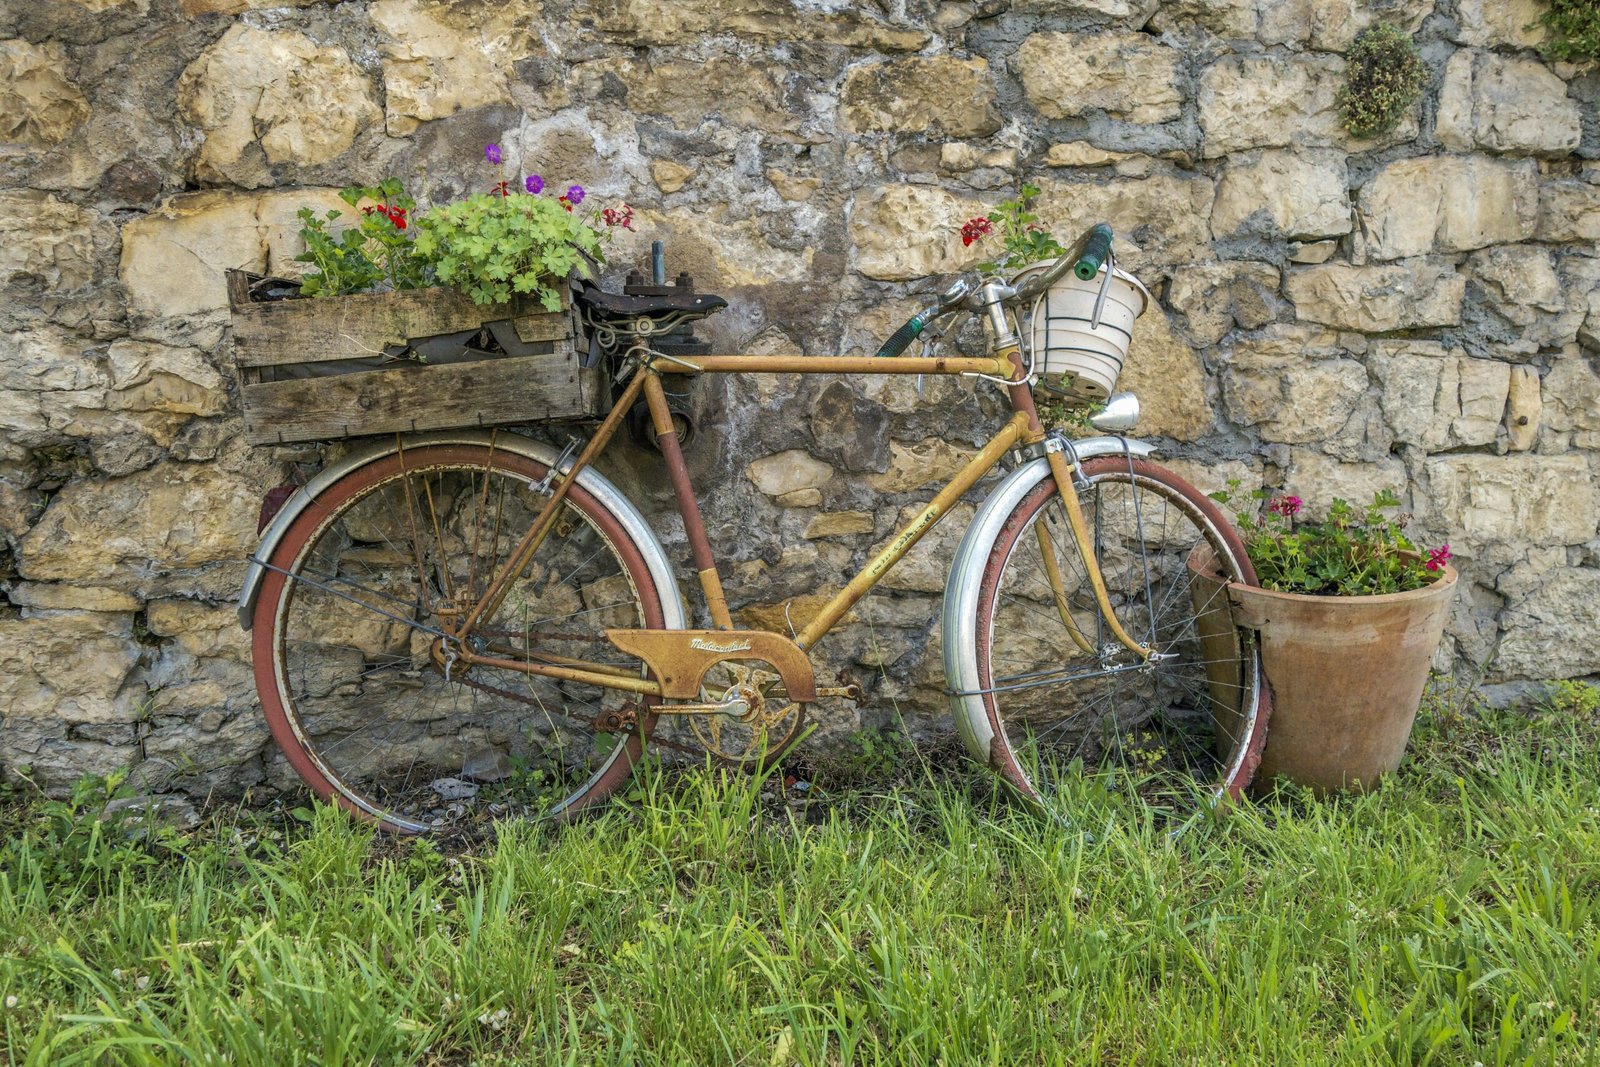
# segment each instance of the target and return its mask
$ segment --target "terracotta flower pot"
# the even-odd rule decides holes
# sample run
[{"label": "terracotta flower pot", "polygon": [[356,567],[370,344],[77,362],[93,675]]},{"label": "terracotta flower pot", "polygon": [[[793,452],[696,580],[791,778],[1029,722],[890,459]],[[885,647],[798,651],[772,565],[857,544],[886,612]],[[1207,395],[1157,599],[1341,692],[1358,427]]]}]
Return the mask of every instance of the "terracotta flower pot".
[{"label": "terracotta flower pot", "polygon": [[[1260,633],[1264,670],[1273,691],[1274,708],[1256,781],[1264,786],[1279,775],[1322,792],[1364,788],[1399,767],[1435,651],[1440,643],[1458,575],[1449,565],[1432,585],[1408,592],[1367,596],[1318,596],[1278,592],[1224,581],[1208,548],[1202,544],[1188,559],[1203,641],[1210,634],[1230,636],[1239,625]],[[1224,693],[1225,678],[1211,679],[1214,697]]]}]

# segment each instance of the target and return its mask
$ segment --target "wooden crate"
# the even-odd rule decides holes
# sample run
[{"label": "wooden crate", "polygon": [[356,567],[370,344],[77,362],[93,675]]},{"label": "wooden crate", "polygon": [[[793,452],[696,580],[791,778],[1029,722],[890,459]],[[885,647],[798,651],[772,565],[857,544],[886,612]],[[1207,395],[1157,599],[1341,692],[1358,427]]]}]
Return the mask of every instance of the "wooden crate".
[{"label": "wooden crate", "polygon": [[[435,288],[323,298],[251,302],[248,288],[259,276],[231,270],[227,273],[236,360],[241,374],[246,439],[255,445],[324,440],[366,435],[548,421],[574,421],[599,417],[609,405],[608,386],[599,368],[582,368],[586,345],[567,290],[562,287],[562,310],[550,314],[535,299],[481,307],[451,288]],[[380,359],[386,347],[470,330],[506,320],[536,354],[505,355],[434,365],[406,358],[379,369],[321,368],[328,374],[282,379],[287,367],[303,374],[308,365]]]}]

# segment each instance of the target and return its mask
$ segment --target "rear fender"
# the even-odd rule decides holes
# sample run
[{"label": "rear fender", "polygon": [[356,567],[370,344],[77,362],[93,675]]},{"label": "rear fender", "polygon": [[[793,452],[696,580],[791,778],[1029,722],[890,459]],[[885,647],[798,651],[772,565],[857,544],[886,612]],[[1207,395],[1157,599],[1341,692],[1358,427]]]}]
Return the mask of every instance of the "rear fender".
[{"label": "rear fender", "polygon": [[[512,434],[462,430],[405,436],[398,444],[387,438],[346,455],[321,471],[306,484],[295,491],[268,524],[251,560],[238,601],[238,616],[244,630],[251,629],[255,603],[268,569],[260,562],[269,559],[296,518],[332,483],[367,465],[397,453],[401,448],[411,449],[432,445],[479,445],[520,455],[551,467],[560,456],[552,446]],[[577,484],[613,512],[630,537],[634,540],[661,594],[665,628],[680,629],[687,626],[683,600],[670,563],[656,535],[634,505],[609,480],[589,466],[579,473]]]}]

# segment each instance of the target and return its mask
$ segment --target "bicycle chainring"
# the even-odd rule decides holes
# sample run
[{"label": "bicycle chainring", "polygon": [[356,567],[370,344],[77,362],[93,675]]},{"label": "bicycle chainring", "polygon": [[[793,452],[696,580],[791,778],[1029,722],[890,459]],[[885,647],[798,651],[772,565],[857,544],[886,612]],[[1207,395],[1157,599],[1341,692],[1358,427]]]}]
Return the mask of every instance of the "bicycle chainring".
[{"label": "bicycle chainring", "polygon": [[689,716],[689,726],[704,749],[719,760],[733,765],[759,768],[782,753],[797,737],[804,723],[804,706],[788,700],[786,691],[777,673],[734,662],[724,662],[712,668],[703,682],[702,699],[709,703],[723,701],[742,694],[757,693],[747,714],[736,718],[718,714]]}]

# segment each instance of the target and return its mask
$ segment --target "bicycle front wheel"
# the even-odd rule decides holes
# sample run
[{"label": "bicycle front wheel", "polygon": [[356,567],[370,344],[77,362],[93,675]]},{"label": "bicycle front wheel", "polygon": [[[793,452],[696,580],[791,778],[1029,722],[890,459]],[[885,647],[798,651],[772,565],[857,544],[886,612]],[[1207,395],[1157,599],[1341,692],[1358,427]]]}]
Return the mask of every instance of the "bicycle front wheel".
[{"label": "bicycle front wheel", "polygon": [[[330,486],[295,520],[271,554],[253,619],[253,649],[257,685],[267,721],[290,763],[315,793],[401,833],[464,828],[504,815],[566,816],[602,800],[627,778],[654,723],[647,701],[617,690],[462,662],[440,641],[441,613],[469,611],[500,570],[548,497],[547,465],[518,453],[472,445],[436,444],[406,450],[363,466]],[[593,664],[622,677],[640,678],[644,669],[600,636],[605,628],[663,627],[662,595],[625,525],[608,506],[576,484],[532,561],[513,576],[499,609],[473,631],[473,651],[512,663]]]},{"label": "bicycle front wheel", "polygon": [[1158,807],[1189,811],[1243,791],[1257,765],[1271,706],[1254,633],[1233,627],[1221,583],[1196,576],[1189,559],[1204,544],[1221,579],[1254,583],[1254,574],[1241,543],[1214,503],[1172,472],[1147,462],[1120,456],[1087,460],[1078,496],[1117,619],[1132,638],[1154,650],[1147,662],[1118,642],[1097,606],[1054,479],[1047,475],[1016,503],[979,559],[983,569],[976,599],[976,691],[959,695],[992,731],[989,762],[1024,797],[1043,804],[1059,790],[1064,776],[1080,765],[1099,765]]}]

